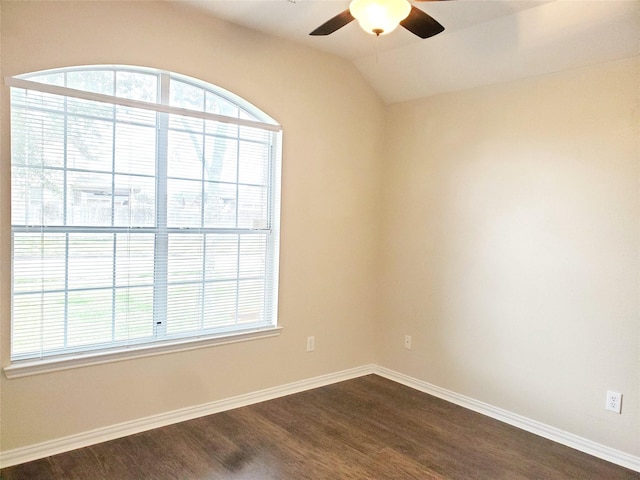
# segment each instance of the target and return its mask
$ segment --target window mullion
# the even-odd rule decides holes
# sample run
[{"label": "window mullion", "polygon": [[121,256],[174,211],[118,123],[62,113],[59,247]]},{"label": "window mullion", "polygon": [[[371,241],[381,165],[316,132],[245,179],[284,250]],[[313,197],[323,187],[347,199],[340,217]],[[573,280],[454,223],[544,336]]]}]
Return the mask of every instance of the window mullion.
[{"label": "window mullion", "polygon": [[203,252],[202,259],[202,268],[201,283],[200,294],[201,296],[199,304],[200,304],[200,323],[199,327],[201,330],[204,329],[205,317],[205,302],[206,288],[207,266],[207,249],[208,235],[203,233],[202,238],[202,248]]},{"label": "window mullion", "polygon": [[[117,129],[116,127],[117,117],[116,105],[112,105],[112,133],[111,158],[112,162],[111,171],[111,227],[115,227],[115,214],[116,208],[115,201],[116,183],[115,179],[116,163],[116,135]],[[112,269],[111,309],[111,341],[114,342],[116,337],[116,282],[117,234],[113,232]],[[113,94],[115,96],[116,85],[117,79],[114,71]]]},{"label": "window mullion", "polygon": [[240,256],[241,252],[241,243],[243,236],[240,234],[238,234],[237,250],[236,263],[236,277],[235,314],[235,324],[237,325],[239,321],[239,312],[240,290],[240,274],[241,260]]},{"label": "window mullion", "polygon": [[64,281],[64,331],[63,335],[64,341],[64,347],[67,348],[68,346],[68,332],[69,310],[69,233],[65,233],[65,258]]},{"label": "window mullion", "polygon": [[112,300],[111,305],[112,311],[111,340],[113,343],[116,339],[116,311],[117,271],[117,260],[116,262],[118,251],[118,243],[117,245],[118,235],[115,233],[113,233],[112,268]]},{"label": "window mullion", "polygon": [[[201,167],[200,194],[201,198],[200,205],[200,227],[205,227],[205,218],[206,190],[205,186],[206,176],[206,123],[203,119],[201,134]],[[207,234],[202,233],[202,269],[200,289],[199,314],[200,317],[199,326],[200,331],[204,328],[205,314],[206,275],[207,275],[206,267],[207,261]],[[203,109],[206,109],[206,94],[203,93]]]},{"label": "window mullion", "polygon": [[[69,223],[69,217],[68,210],[69,206],[68,197],[68,141],[69,137],[68,126],[68,117],[69,113],[67,97],[64,97],[64,131],[63,160],[63,223],[66,227]],[[65,233],[65,255],[64,278],[64,323],[63,342],[64,348],[68,348],[68,333],[69,311],[69,233]],[[64,79],[65,87],[67,83],[67,75],[65,72]]]},{"label": "window mullion", "polygon": [[[236,200],[235,205],[235,227],[239,229],[239,206],[240,202],[239,191],[239,183],[241,171],[240,170],[240,154],[241,150],[240,131],[239,127],[236,132],[237,133],[236,144],[236,168],[235,191],[235,196]],[[240,286],[241,251],[241,243],[244,236],[240,233],[238,236],[236,262],[236,274],[235,319],[235,324],[237,325],[239,321]]]},{"label": "window mullion", "polygon": [[[166,336],[167,326],[168,278],[168,234],[167,227],[168,217],[167,208],[168,204],[167,200],[168,152],[168,134],[169,114],[157,112],[156,186],[156,226],[157,230],[155,242],[154,291],[154,336],[159,337]],[[169,105],[169,75],[162,73],[160,77],[160,103]]]}]

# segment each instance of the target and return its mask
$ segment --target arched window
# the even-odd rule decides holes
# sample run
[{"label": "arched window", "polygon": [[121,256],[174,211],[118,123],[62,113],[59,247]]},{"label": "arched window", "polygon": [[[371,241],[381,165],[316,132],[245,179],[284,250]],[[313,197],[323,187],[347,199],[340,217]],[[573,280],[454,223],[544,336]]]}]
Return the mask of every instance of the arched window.
[{"label": "arched window", "polygon": [[275,331],[277,324],[280,126],[271,118],[242,99],[218,87],[177,74],[145,68],[117,66],[94,66],[43,71],[8,79],[11,91],[12,185],[12,252],[13,256],[11,362],[101,352],[110,354],[152,345],[199,344],[198,342]]}]

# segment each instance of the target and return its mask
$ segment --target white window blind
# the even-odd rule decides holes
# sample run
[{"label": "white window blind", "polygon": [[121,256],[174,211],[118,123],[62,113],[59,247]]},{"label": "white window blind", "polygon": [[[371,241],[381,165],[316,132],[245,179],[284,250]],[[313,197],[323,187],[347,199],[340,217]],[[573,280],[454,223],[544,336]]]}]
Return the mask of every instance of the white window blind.
[{"label": "white window blind", "polygon": [[11,87],[12,183],[12,362],[115,349],[270,328],[277,324],[280,128],[271,119],[241,99],[217,87],[174,74],[126,67],[91,67],[43,72],[6,80]]}]

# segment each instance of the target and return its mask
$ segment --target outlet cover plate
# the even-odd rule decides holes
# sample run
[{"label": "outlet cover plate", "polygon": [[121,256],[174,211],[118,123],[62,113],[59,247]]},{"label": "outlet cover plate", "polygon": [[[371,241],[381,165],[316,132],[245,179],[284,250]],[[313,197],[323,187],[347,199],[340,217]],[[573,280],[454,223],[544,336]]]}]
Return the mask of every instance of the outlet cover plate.
[{"label": "outlet cover plate", "polygon": [[607,391],[606,403],[605,408],[610,411],[620,414],[621,412],[621,408],[622,394],[617,392]]}]

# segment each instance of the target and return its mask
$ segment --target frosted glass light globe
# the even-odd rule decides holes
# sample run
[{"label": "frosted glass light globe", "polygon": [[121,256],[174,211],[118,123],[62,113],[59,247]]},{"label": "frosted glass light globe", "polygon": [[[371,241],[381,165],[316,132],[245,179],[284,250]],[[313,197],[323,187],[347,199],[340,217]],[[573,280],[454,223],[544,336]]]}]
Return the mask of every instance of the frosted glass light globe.
[{"label": "frosted glass light globe", "polygon": [[395,29],[401,21],[405,19],[409,14],[411,10],[411,4],[406,0],[353,0],[350,4],[349,9],[353,17],[357,19],[361,27],[370,34],[381,35],[389,33]]}]

